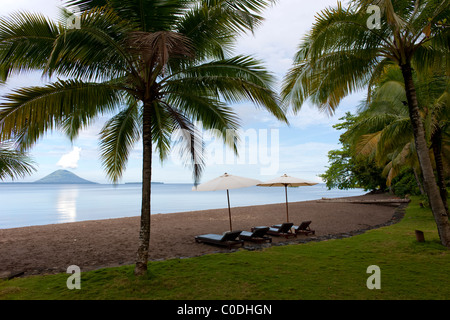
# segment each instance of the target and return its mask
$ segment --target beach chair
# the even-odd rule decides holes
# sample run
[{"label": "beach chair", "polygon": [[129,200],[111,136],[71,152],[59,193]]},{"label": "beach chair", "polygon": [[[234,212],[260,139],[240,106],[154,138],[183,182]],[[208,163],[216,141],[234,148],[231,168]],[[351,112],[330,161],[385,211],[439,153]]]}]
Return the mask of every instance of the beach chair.
[{"label": "beach chair", "polygon": [[307,235],[311,234],[315,234],[315,230],[312,230],[310,227],[311,221],[304,221],[298,226],[294,226],[295,233],[299,234],[303,234]]},{"label": "beach chair", "polygon": [[[291,236],[297,237],[297,234],[292,232],[291,229],[293,227],[293,223],[284,223],[280,225],[275,225],[271,226],[267,232],[267,234],[277,236],[283,236],[287,238]],[[255,227],[251,229],[253,231],[265,227]]]},{"label": "beach chair", "polygon": [[254,230],[251,232],[246,231],[242,231],[240,235],[239,234],[239,239],[242,240],[247,241],[260,243],[265,242],[272,242],[272,238],[267,236],[266,235],[270,228],[268,227],[263,227]]},{"label": "beach chair", "polygon": [[[298,226],[293,226],[294,230],[296,234],[303,234],[307,235],[311,234],[315,234],[315,230],[311,230],[310,227],[310,225],[312,221],[304,221]],[[281,224],[277,225],[271,226],[274,227],[281,227]]]},{"label": "beach chair", "polygon": [[195,237],[195,241],[198,243],[205,243],[220,246],[224,246],[230,249],[234,246],[239,245],[243,246],[244,242],[243,240],[238,239],[239,235],[240,235],[241,231],[228,231],[230,232],[226,232],[221,235],[217,234],[210,234],[200,235]]}]

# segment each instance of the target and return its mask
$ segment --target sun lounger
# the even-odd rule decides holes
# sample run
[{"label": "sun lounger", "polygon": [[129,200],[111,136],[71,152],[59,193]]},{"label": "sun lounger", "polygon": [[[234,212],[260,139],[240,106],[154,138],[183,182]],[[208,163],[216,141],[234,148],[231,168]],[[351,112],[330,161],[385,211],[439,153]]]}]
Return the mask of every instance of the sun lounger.
[{"label": "sun lounger", "polygon": [[307,235],[311,234],[315,234],[315,230],[312,230],[310,227],[311,221],[304,221],[298,226],[294,226],[294,229],[297,234],[303,234]]},{"label": "sun lounger", "polygon": [[221,235],[217,234],[210,234],[200,235],[195,237],[195,241],[199,243],[204,243],[216,245],[221,246],[225,246],[229,249],[235,245],[239,245],[243,246],[244,242],[243,240],[237,239],[241,232],[242,231],[229,231]]},{"label": "sun lounger", "polygon": [[[295,236],[296,238],[297,234],[292,232],[291,229],[293,225],[293,223],[284,223],[280,225],[275,225],[271,226],[267,232],[267,234],[273,235],[276,236],[283,236],[287,238],[290,236]],[[255,227],[251,229],[253,231],[265,227]]]},{"label": "sun lounger", "polygon": [[254,230],[251,232],[246,231],[242,231],[240,235],[239,234],[239,239],[246,241],[257,242],[272,242],[272,239],[266,235],[270,228],[268,227],[262,227],[264,228],[259,228]]},{"label": "sun lounger", "polygon": [[[294,229],[296,234],[304,234],[306,235],[311,234],[315,234],[315,230],[311,230],[310,227],[310,225],[312,221],[304,221],[298,226],[293,226]],[[281,224],[277,225],[271,226],[274,227],[281,227]]]}]

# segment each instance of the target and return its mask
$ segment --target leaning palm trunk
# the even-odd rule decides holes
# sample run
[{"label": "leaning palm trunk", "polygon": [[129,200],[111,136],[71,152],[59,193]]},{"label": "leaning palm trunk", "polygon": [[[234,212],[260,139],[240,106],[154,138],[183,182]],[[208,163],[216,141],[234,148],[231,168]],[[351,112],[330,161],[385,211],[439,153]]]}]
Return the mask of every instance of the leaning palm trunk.
[{"label": "leaning palm trunk", "polygon": [[436,129],[432,136],[431,136],[433,152],[436,166],[437,182],[440,192],[441,197],[445,207],[447,214],[449,213],[447,198],[448,194],[446,189],[445,180],[444,168],[442,156],[442,130],[438,125]]},{"label": "leaning palm trunk", "polygon": [[413,82],[412,71],[410,63],[405,63],[401,68],[405,83],[405,87],[411,122],[413,129],[417,153],[424,180],[424,187],[429,199],[430,204],[435,220],[441,241],[444,246],[450,247],[450,226],[447,213],[436,182],[427,145],[425,138],[425,132],[419,112],[415,86]]},{"label": "leaning palm trunk", "polygon": [[423,189],[422,183],[420,178],[418,174],[416,169],[414,168],[413,167],[413,171],[415,179],[421,195],[424,195],[425,193],[425,191]]}]

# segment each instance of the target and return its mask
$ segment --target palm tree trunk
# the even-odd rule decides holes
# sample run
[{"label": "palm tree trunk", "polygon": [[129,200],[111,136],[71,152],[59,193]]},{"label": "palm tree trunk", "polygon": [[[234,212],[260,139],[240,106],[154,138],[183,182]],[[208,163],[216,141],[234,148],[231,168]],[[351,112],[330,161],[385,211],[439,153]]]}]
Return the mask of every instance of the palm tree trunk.
[{"label": "palm tree trunk", "polygon": [[416,169],[414,167],[413,170],[414,176],[420,192],[422,196],[423,195],[425,194],[425,193],[423,189],[422,183],[420,178],[418,174]]},{"label": "palm tree trunk", "polygon": [[406,94],[408,102],[409,113],[414,134],[416,149],[424,181],[424,188],[429,200],[430,204],[437,226],[441,242],[445,247],[450,247],[450,226],[447,213],[436,182],[430,157],[429,156],[429,150],[426,142],[423,124],[419,112],[418,104],[415,87],[413,81],[411,64],[408,62],[400,66],[404,77]]},{"label": "palm tree trunk", "polygon": [[442,157],[442,133],[441,129],[438,125],[436,129],[432,136],[431,135],[433,153],[435,158],[437,177],[437,181],[440,192],[441,197],[448,215],[449,212],[447,200],[447,192],[445,182],[444,171],[444,167]]},{"label": "palm tree trunk", "polygon": [[134,274],[140,276],[147,274],[147,269],[150,235],[151,198],[151,186],[152,164],[152,145],[151,122],[151,104],[144,104],[143,119],[143,160],[142,183],[142,197],[141,214],[139,240],[139,247],[137,253],[137,259]]}]

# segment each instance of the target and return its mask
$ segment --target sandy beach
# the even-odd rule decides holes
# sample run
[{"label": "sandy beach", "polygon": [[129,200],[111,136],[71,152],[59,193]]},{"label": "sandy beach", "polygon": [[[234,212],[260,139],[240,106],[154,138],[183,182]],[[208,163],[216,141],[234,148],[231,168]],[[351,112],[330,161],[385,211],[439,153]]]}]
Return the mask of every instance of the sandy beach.
[{"label": "sandy beach", "polygon": [[[138,243],[139,217],[89,221],[8,229],[0,229],[0,278],[7,278],[15,275],[20,276],[65,272],[70,265],[77,265],[84,271],[107,267],[134,264]],[[210,233],[221,234],[229,229],[228,209],[223,209],[152,215],[151,226],[150,260],[191,257],[216,252],[227,252],[228,249],[195,242],[195,236]],[[319,239],[326,235],[335,235],[373,228],[391,222],[399,204],[387,204],[325,203],[314,201],[289,203],[289,213],[290,221],[297,225],[306,220],[312,220],[311,229],[317,231],[313,239]],[[285,203],[267,205],[232,208],[233,230],[249,230],[254,226],[268,226],[284,222],[286,218]],[[376,199],[389,198],[394,196],[368,194],[363,196],[350,198]],[[287,242],[285,238],[273,237],[273,245]],[[287,241],[298,242],[308,236],[299,236]]]}]

